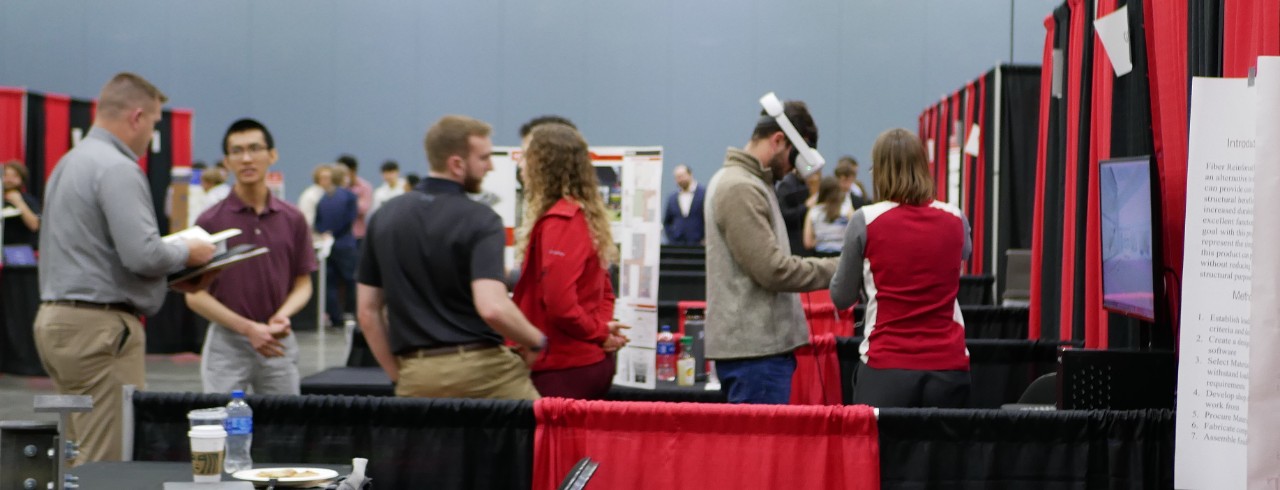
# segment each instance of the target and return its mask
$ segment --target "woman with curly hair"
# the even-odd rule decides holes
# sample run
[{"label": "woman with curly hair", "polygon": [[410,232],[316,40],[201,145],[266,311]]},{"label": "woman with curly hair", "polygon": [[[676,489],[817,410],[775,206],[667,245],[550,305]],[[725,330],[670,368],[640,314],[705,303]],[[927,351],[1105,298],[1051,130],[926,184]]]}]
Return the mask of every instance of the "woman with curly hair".
[{"label": "woman with curly hair", "polygon": [[614,297],[607,269],[616,262],[618,253],[611,236],[608,212],[597,188],[598,182],[585,139],[574,129],[564,124],[545,124],[535,127],[531,134],[523,172],[525,205],[522,225],[517,234],[516,251],[524,256],[524,263],[513,298],[527,318],[548,336],[547,348],[532,366],[532,381],[542,396],[587,399],[601,399],[611,385],[615,364],[613,353],[628,340],[618,332],[625,326],[612,321]]}]

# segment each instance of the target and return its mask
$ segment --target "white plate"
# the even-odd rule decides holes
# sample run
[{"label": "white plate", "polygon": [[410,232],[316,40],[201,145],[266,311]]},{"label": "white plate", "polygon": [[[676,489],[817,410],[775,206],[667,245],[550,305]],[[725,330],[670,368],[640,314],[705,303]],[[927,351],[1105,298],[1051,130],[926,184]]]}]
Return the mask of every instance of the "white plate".
[{"label": "white plate", "polygon": [[271,468],[255,468],[238,471],[231,475],[234,478],[247,481],[264,483],[268,483],[272,478],[259,476],[259,473],[266,472],[275,472],[285,470],[293,470],[300,473],[307,471],[314,473],[314,475],[275,478],[280,484],[299,483],[316,483],[325,481],[338,477],[338,472],[330,469],[306,467],[275,467]]}]

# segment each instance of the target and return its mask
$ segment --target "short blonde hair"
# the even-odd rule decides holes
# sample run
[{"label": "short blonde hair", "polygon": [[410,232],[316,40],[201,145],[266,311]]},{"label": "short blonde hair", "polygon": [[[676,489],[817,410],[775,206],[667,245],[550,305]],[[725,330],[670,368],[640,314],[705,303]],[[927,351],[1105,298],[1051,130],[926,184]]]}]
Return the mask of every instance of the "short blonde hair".
[{"label": "short blonde hair", "polygon": [[935,196],[934,182],[929,170],[924,147],[919,138],[909,130],[898,128],[885,131],[876,139],[871,153],[873,169],[872,179],[876,195],[879,199],[903,204],[922,205],[931,202]]},{"label": "short blonde hair", "polygon": [[468,157],[470,153],[470,136],[488,137],[492,130],[490,125],[482,121],[467,116],[457,115],[446,115],[431,126],[426,133],[424,140],[424,148],[432,171],[441,172],[447,170],[447,162],[449,157],[456,156]]},{"label": "short blonde hair", "polygon": [[326,171],[330,172],[330,178],[332,179],[333,175],[332,170],[333,163],[323,163],[316,166],[313,170],[312,176],[313,178],[313,183],[319,184],[319,178],[321,173]]},{"label": "short blonde hair", "polygon": [[334,163],[329,166],[331,173],[331,177],[333,184],[339,187],[346,187],[350,176],[350,174],[346,166],[338,163]]},{"label": "short blonde hair", "polygon": [[104,85],[99,96],[97,108],[97,114],[108,119],[118,118],[137,108],[146,108],[147,103],[156,102],[162,105],[168,101],[168,97],[151,83],[139,75],[128,72],[123,72],[116,75]]}]

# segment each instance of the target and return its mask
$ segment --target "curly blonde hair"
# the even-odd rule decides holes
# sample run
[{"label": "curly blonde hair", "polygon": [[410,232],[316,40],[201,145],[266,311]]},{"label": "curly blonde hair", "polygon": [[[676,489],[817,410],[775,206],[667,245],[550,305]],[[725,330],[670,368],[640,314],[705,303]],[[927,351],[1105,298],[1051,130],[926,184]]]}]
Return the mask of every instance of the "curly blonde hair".
[{"label": "curly blonde hair", "polygon": [[529,236],[537,220],[547,212],[563,197],[577,202],[584,211],[594,246],[603,267],[607,268],[617,260],[618,252],[613,243],[608,212],[598,189],[598,180],[589,154],[587,142],[577,130],[561,123],[539,124],[531,133],[523,172],[525,205],[522,224],[517,233],[516,250],[517,258],[522,261],[529,242]]}]

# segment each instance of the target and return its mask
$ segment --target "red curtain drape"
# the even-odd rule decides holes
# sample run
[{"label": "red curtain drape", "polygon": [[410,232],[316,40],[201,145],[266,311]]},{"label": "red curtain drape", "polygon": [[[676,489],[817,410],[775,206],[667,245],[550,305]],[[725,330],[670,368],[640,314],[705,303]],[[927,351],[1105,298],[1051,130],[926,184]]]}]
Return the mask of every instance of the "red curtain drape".
[{"label": "red curtain drape", "polygon": [[1280,54],[1280,3],[1273,0],[1225,0],[1223,6],[1223,77],[1239,78],[1248,76],[1249,69],[1256,66],[1256,57]]},{"label": "red curtain drape", "polygon": [[988,177],[985,164],[987,145],[982,143],[985,139],[982,135],[992,128],[983,127],[986,121],[987,102],[986,97],[986,81],[987,75],[977,78],[975,92],[977,99],[977,107],[976,120],[979,126],[979,142],[978,151],[975,157],[974,194],[974,220],[972,224],[972,238],[973,244],[970,262],[974,274],[986,274],[985,261],[986,245],[985,241],[987,234],[985,218],[988,214],[986,196],[986,182]]},{"label": "red curtain drape", "polygon": [[1073,336],[1076,273],[1075,268],[1077,235],[1076,231],[1078,215],[1077,210],[1078,172],[1080,132],[1080,116],[1083,76],[1079,67],[1083,66],[1084,35],[1086,18],[1083,0],[1069,0],[1070,17],[1069,54],[1065,72],[1068,78],[1067,91],[1064,95],[1067,102],[1066,134],[1065,191],[1063,225],[1063,248],[1061,286],[1060,339],[1071,340]]},{"label": "red curtain drape", "polygon": [[[977,107],[974,84],[971,80],[960,91],[964,98],[964,116],[960,143],[961,153],[960,191],[961,207],[971,227],[974,228],[978,211],[974,201],[976,180],[979,177],[974,167],[976,159],[966,151],[968,140],[972,136]],[[975,263],[976,253],[964,263],[964,271],[968,274],[977,274]],[[978,243],[978,230],[972,229],[971,235],[972,245],[976,247]]]},{"label": "red curtain drape", "polygon": [[952,96],[947,96],[941,103],[941,119],[937,122],[940,132],[938,141],[937,158],[938,164],[935,170],[936,199],[945,201],[947,194],[946,182],[949,169],[949,156],[950,142],[955,130],[954,123],[956,109],[953,104]]},{"label": "red curtain drape", "polygon": [[803,346],[795,351],[796,369],[793,375],[791,398],[790,403],[794,405],[843,405],[839,360],[836,351],[836,336],[832,334],[811,334],[810,345]]},{"label": "red curtain drape", "polygon": [[172,164],[172,168],[185,167],[190,167],[192,163],[192,119],[193,115],[192,110],[174,108],[171,112],[171,134]]},{"label": "red curtain drape", "polygon": [[[958,90],[948,98],[948,111],[950,116],[948,120],[944,122],[947,128],[949,142],[953,137],[957,139],[958,148],[962,150],[964,142],[962,139],[967,129],[964,125],[964,116],[962,112],[962,105],[963,94],[962,90]],[[940,178],[938,184],[940,191],[938,200],[946,202],[950,200],[949,192],[950,170],[950,143],[945,148],[945,152],[941,157],[943,164],[940,170]]]},{"label": "red curtain drape", "polygon": [[879,489],[878,434],[874,412],[867,406],[810,406],[608,402],[545,398],[535,402],[536,431],[534,445],[533,489],[554,490],[577,461],[586,456],[600,462],[588,488],[715,489],[772,488],[812,488]]},{"label": "red curtain drape", "polygon": [[1032,241],[1028,338],[1034,340],[1040,339],[1042,330],[1041,309],[1042,284],[1040,272],[1043,266],[1043,232],[1045,224],[1044,215],[1044,194],[1046,175],[1050,106],[1050,100],[1052,96],[1054,39],[1056,29],[1053,15],[1049,14],[1044,21],[1046,32],[1041,77],[1040,104],[1034,201]]},{"label": "red curtain drape", "polygon": [[[1108,316],[1102,305],[1102,293],[1101,226],[1099,192],[1099,163],[1110,157],[1112,121],[1112,104],[1115,75],[1108,54],[1096,34],[1094,40],[1091,123],[1088,188],[1088,201],[1086,209],[1085,290],[1084,306],[1085,348],[1107,348],[1109,335]],[[1116,9],[1116,0],[1099,0],[1097,17],[1107,15]]]},{"label": "red curtain drape", "polygon": [[846,337],[853,335],[853,308],[837,311],[832,301],[828,290],[818,290],[810,292],[800,293],[802,304],[811,336],[817,336],[827,334]]},{"label": "red curtain drape", "polygon": [[26,91],[18,88],[0,87],[0,163],[11,160],[25,161],[25,127],[26,113],[25,109]]},{"label": "red curtain drape", "polygon": [[70,104],[71,100],[69,96],[57,94],[46,94],[44,103],[45,109],[45,152],[44,173],[41,185],[48,179],[57,163],[69,150],[71,142],[70,129]]},{"label": "red curtain drape", "polygon": [[[1176,279],[1182,277],[1183,250],[1184,246],[1188,126],[1187,5],[1185,1],[1145,0],[1143,5],[1152,116],[1152,128],[1156,160],[1161,184],[1162,239],[1163,265],[1166,271],[1171,271]],[[1172,324],[1177,328],[1180,320],[1180,285],[1166,277],[1166,289],[1169,293]]]}]

